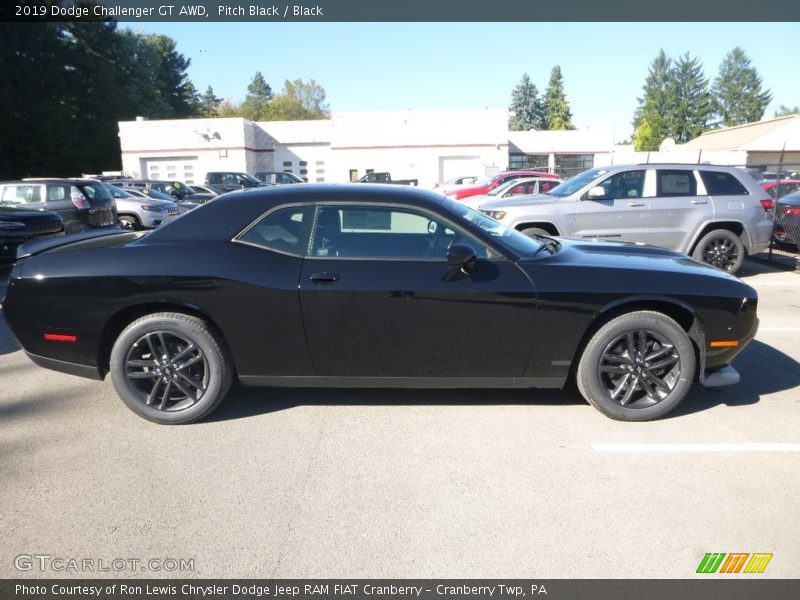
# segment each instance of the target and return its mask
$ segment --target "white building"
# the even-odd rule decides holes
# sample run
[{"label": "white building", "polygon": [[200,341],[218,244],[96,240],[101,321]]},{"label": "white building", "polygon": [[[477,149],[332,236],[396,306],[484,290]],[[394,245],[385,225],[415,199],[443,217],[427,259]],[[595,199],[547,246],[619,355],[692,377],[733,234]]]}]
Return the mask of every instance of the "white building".
[{"label": "white building", "polygon": [[123,171],[131,176],[154,179],[176,179],[188,182],[202,182],[208,171],[245,171],[252,174],[262,171],[290,171],[310,181],[342,182],[355,179],[370,171],[389,172],[396,179],[417,179],[423,187],[460,175],[482,175],[505,169],[508,164],[507,110],[502,109],[369,112],[365,113],[337,113],[329,120],[272,122],[252,122],[241,118],[168,120],[150,121],[141,119],[119,123]]}]

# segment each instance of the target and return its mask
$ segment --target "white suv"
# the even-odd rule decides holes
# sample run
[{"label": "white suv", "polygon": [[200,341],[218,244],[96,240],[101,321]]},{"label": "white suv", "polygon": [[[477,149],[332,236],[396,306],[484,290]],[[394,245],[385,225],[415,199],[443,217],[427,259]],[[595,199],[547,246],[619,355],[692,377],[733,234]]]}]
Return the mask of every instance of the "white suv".
[{"label": "white suv", "polygon": [[768,248],[773,226],[769,212],[771,198],[744,172],[733,167],[678,164],[641,164],[595,168],[585,171],[544,194],[492,201],[479,205],[482,212],[524,233],[531,235],[551,235],[645,243],[680,251],[732,273],[739,269],[746,255],[760,252]]}]

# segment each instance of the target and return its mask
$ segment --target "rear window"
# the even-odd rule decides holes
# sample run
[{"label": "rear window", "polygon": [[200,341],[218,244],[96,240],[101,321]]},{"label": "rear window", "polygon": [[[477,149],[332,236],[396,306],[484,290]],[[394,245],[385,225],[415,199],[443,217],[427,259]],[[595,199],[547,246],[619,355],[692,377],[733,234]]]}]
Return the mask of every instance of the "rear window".
[{"label": "rear window", "polygon": [[238,240],[249,244],[284,253],[301,256],[305,254],[306,246],[313,208],[309,206],[303,207],[289,207],[272,212],[239,236]]},{"label": "rear window", "polygon": [[747,189],[734,176],[727,172],[711,171],[705,171],[701,170],[700,175],[704,183],[707,195],[748,195]]}]

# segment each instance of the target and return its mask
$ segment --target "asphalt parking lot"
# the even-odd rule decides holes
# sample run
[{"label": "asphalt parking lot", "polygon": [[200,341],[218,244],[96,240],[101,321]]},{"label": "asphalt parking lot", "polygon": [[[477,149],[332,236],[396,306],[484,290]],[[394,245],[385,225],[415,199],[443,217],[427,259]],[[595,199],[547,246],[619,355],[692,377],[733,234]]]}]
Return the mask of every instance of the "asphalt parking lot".
[{"label": "asphalt parking lot", "polygon": [[[0,577],[104,576],[281,577],[381,577],[690,578],[706,552],[766,552],[775,555],[762,577],[800,577],[800,454],[778,444],[800,443],[800,273],[748,262],[743,278],[759,290],[761,326],[757,337],[735,363],[743,382],[733,387],[707,391],[697,385],[681,408],[664,420],[647,423],[619,423],[603,417],[572,391],[412,391],[236,389],[209,421],[182,427],[158,426],[138,418],[119,401],[109,382],[92,382],[38,368],[26,359],[0,319]],[[132,569],[109,573],[17,571],[15,556],[39,553],[65,559],[194,559],[193,572],[144,572]]]}]

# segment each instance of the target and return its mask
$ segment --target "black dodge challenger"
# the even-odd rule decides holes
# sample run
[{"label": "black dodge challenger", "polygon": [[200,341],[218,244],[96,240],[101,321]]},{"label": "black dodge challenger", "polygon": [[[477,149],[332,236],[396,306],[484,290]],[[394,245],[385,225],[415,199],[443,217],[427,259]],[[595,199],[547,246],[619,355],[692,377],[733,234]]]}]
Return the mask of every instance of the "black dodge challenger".
[{"label": "black dodge challenger", "polygon": [[257,189],[225,195],[152,232],[141,233],[97,231],[25,244],[20,249],[2,307],[9,326],[30,358],[40,366],[100,380],[109,373],[122,400],[140,416],[161,423],[188,423],[206,416],[222,401],[235,377],[242,385],[262,386],[526,388],[560,388],[572,378],[587,401],[611,418],[632,421],[656,419],[678,406],[695,380],[712,387],[739,381],[730,362],[756,334],[756,291],[732,275],[678,253],[650,246],[526,236],[437,193],[399,186],[307,185]]}]

